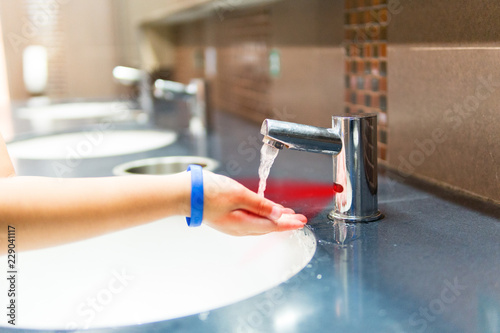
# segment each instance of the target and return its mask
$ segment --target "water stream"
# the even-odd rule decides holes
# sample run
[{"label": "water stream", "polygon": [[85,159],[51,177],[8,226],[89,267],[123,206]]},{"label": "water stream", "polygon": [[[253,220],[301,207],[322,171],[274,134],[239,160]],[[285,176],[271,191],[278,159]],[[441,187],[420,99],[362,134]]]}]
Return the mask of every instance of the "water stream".
[{"label": "water stream", "polygon": [[258,193],[260,196],[264,196],[264,192],[266,188],[266,182],[270,172],[270,170],[276,157],[278,156],[279,149],[273,147],[263,143],[261,150],[261,155],[259,171],[259,179],[260,177]]}]

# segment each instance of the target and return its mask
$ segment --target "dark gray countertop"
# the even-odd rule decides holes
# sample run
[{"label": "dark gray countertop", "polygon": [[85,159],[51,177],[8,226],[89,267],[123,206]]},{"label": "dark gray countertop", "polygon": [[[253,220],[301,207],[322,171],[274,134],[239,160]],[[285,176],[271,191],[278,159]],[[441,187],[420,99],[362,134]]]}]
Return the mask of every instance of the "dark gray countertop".
[{"label": "dark gray countertop", "polygon": [[[318,241],[317,251],[309,264],[299,273],[286,282],[260,295],[204,314],[137,326],[90,330],[93,332],[359,332],[500,332],[500,211],[498,207],[479,202],[430,186],[417,183],[409,178],[394,179],[384,172],[379,177],[379,205],[386,218],[377,222],[355,224],[333,223],[326,218],[332,202],[309,191],[304,199],[283,196],[282,202],[307,215],[309,219],[308,227],[313,231]],[[218,172],[246,181],[257,179],[260,143],[259,127],[234,116],[220,113],[216,118],[216,132],[207,139],[208,155],[222,162]],[[289,180],[300,180],[303,184],[332,184],[332,164],[330,156],[284,150],[279,154],[269,178],[277,184],[277,190]],[[200,147],[183,131],[178,142],[168,147],[143,153],[116,157],[84,160],[68,177],[110,176],[113,166],[127,161],[156,156],[193,154]],[[56,176],[50,162],[21,160],[16,162],[17,172],[22,175]],[[157,114],[156,125],[161,128],[173,128],[178,125],[174,120],[177,115],[172,111],[162,111]]]}]

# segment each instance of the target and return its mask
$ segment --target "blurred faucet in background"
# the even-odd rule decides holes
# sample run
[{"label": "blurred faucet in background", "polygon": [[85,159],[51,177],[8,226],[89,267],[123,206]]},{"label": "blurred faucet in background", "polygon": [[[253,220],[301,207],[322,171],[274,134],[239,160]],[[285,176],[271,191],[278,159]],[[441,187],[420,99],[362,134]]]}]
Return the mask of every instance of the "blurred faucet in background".
[{"label": "blurred faucet in background", "polygon": [[208,87],[207,83],[204,79],[194,78],[186,85],[178,82],[159,79],[155,81],[154,88],[154,96],[157,98],[163,98],[169,100],[180,98],[185,99],[189,107],[189,132],[195,137],[204,137],[208,133],[212,131],[213,127],[209,100]]},{"label": "blurred faucet in background", "polygon": [[154,106],[153,97],[168,100],[181,100],[185,101],[188,108],[189,127],[189,132],[195,141],[198,155],[206,156],[207,146],[207,134],[211,132],[213,128],[213,122],[209,99],[208,84],[204,79],[196,78],[192,79],[187,85],[182,83],[168,80],[158,79],[151,83],[151,76],[145,71],[133,68],[121,66],[116,66],[113,71],[113,77],[120,83],[126,86],[138,87],[138,98],[140,106],[147,115],[150,121],[153,121]]},{"label": "blurred faucet in background", "polygon": [[112,74],[115,80],[125,86],[132,87],[138,90],[138,94],[137,96],[140,107],[147,117],[147,121],[151,122],[154,118],[153,119],[154,108],[154,104],[152,98],[152,91],[149,74],[145,71],[129,67],[121,66],[116,66],[113,70]]},{"label": "blurred faucet in background", "polygon": [[207,81],[196,78],[190,81],[188,85],[177,82],[159,79],[155,81],[154,97],[163,98],[168,100],[172,100],[177,98],[181,98],[185,100],[188,106],[189,114],[189,132],[193,138],[197,156],[208,156],[208,142],[207,137],[208,133],[212,132],[213,128],[212,114],[210,108],[208,89]]}]

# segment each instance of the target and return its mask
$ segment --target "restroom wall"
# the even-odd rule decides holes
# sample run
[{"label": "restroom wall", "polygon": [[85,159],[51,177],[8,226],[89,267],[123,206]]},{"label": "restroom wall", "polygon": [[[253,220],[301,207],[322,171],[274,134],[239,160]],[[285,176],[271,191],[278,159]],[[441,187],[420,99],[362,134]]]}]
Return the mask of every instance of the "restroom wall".
[{"label": "restroom wall", "polygon": [[[342,113],[344,109],[343,102],[343,78],[342,47],[343,1],[301,0],[277,1],[272,5],[248,9],[227,9],[201,21],[187,23],[173,27],[176,34],[176,50],[175,79],[186,83],[194,75],[204,75],[204,68],[196,68],[201,65],[196,61],[197,55],[209,46],[215,47],[217,54],[217,73],[209,78],[213,86],[215,105],[218,109],[237,114],[255,122],[259,122],[268,117],[314,125],[327,126],[331,123],[331,115]],[[280,55],[280,69],[278,75],[271,75],[269,69],[269,53],[272,49]]]},{"label": "restroom wall", "polygon": [[269,68],[268,57],[271,46],[271,10],[267,8],[226,13],[222,20],[217,21],[217,45],[218,55],[217,76],[215,82],[217,89],[219,108],[242,116],[256,122],[260,122],[271,114],[272,110],[271,99],[271,78],[269,74]]},{"label": "restroom wall", "polygon": [[174,28],[172,33],[175,37],[175,47],[176,49],[174,57],[175,63],[175,80],[187,84],[193,78],[204,77],[204,62],[203,53],[205,48],[206,42],[203,36],[203,32],[207,24],[205,21],[198,21],[183,26]]},{"label": "restroom wall", "polygon": [[67,88],[64,97],[114,97],[117,93],[118,85],[113,81],[112,70],[116,65],[116,47],[113,27],[114,17],[113,7],[109,0],[105,1],[92,0],[83,2],[79,1],[68,2],[67,6],[63,8],[64,21],[62,30],[65,34],[66,60],[65,68],[67,80]]},{"label": "restroom wall", "polygon": [[389,23],[388,0],[345,0],[344,29],[344,51],[345,71],[344,92],[345,112],[349,114],[374,113],[378,114],[378,155],[380,160],[387,160],[387,124],[390,117],[390,111],[387,104],[387,73],[388,69],[387,54],[387,27]]},{"label": "restroom wall", "polygon": [[24,88],[24,85],[22,79],[22,70],[21,47],[14,44],[14,40],[12,38],[16,35],[22,36],[21,31],[21,19],[25,14],[22,2],[18,1],[4,1],[0,1],[0,23],[2,26],[2,36],[4,47],[4,54],[6,63],[9,97],[12,99],[22,99],[28,97],[28,95]]},{"label": "restroom wall", "polygon": [[497,0],[457,1],[433,0],[402,1],[391,16],[388,28],[388,105],[389,109],[388,132],[388,165],[396,170],[403,180],[409,174],[500,203],[500,65],[500,38],[498,34],[500,27],[500,7]]},{"label": "restroom wall", "polygon": [[[271,117],[326,127],[332,114],[377,112],[379,116],[379,163],[395,171],[404,182],[410,175],[491,201],[500,202],[500,112],[498,108],[500,101],[500,38],[497,33],[500,29],[500,7],[496,0],[460,1],[436,0],[364,0],[324,1],[286,0],[261,8],[269,16],[269,26],[264,29],[266,36],[265,49],[279,51],[282,71],[276,76],[266,73],[267,83],[258,86],[265,92],[252,99],[270,106],[262,108],[245,108],[237,103],[228,106],[227,101],[233,99],[232,84],[240,75],[232,66],[245,54],[236,32],[231,36],[223,32],[231,21],[251,14],[252,10],[235,10],[205,19],[200,32],[198,47],[215,46],[218,53],[217,74],[210,78],[216,90],[216,104],[219,109],[236,113],[256,122]],[[195,47],[177,58],[176,68],[183,68],[178,72],[180,80],[187,80],[193,73]],[[269,61],[254,62],[252,71],[268,72]],[[181,39],[187,39],[190,22],[177,27],[184,35]],[[259,40],[248,33],[247,43]],[[210,39],[208,43],[206,27],[211,27]]]},{"label": "restroom wall", "polygon": [[272,103],[272,117],[295,122],[326,127],[331,125],[331,116],[344,113],[343,100],[343,77],[344,73],[342,44],[343,40],[343,1],[327,1],[317,0],[311,1],[291,0],[276,3],[272,9],[272,48],[278,51],[281,57],[281,71],[278,76],[272,78],[271,95]]},{"label": "restroom wall", "polygon": [[[10,99],[7,78],[7,71],[5,59],[4,54],[4,47],[3,42],[0,38],[0,135],[6,140],[10,140],[13,136],[13,131],[12,124],[10,120]],[[0,27],[0,36],[2,31],[1,26]]]},{"label": "restroom wall", "polygon": [[53,1],[31,0],[16,1],[0,0],[0,22],[2,26],[6,60],[7,64],[10,96],[14,100],[22,100],[29,97],[23,84],[22,52],[27,45],[43,45],[47,47],[49,56],[48,67],[49,73],[47,91],[47,96],[55,98],[71,98],[108,97],[117,95],[117,85],[113,81],[111,73],[113,68],[116,64],[116,49],[114,32],[114,9],[111,0],[65,1]]},{"label": "restroom wall", "polygon": [[[270,90],[271,80],[268,69],[268,55],[270,47],[271,23],[270,11],[268,7],[261,7],[248,10],[235,10],[219,12],[206,19],[177,26],[173,28],[176,38],[176,58],[174,79],[186,83],[193,77],[203,77],[210,82],[215,107],[220,110],[233,113],[254,121],[260,122],[271,113],[271,105]],[[216,53],[216,63],[209,65],[205,59],[205,53],[209,47]]]},{"label": "restroom wall", "polygon": [[[145,51],[140,43],[144,42],[140,27],[144,23],[146,19],[156,15],[160,12],[165,11],[167,6],[173,10],[177,9],[181,4],[180,0],[173,1],[157,0],[111,0],[114,12],[115,24],[114,32],[116,41],[117,53],[117,61],[120,65],[138,68],[148,67],[147,63],[145,64],[144,54],[140,53]],[[146,31],[143,33],[148,33],[150,38],[154,39],[152,47],[156,47],[161,46],[161,39],[151,36],[156,31]],[[191,6],[199,2],[203,2],[206,0],[182,0],[184,6]],[[168,50],[162,50],[162,52],[168,52]]]}]

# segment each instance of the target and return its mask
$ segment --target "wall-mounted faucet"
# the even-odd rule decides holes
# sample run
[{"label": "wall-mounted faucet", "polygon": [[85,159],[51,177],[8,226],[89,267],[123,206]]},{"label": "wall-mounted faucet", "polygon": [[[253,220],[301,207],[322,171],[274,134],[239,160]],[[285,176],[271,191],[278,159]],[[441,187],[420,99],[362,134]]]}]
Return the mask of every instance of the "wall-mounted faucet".
[{"label": "wall-mounted faucet", "polygon": [[377,114],[363,114],[365,115],[342,116],[332,116],[332,128],[325,128],[267,119],[262,124],[261,132],[264,136],[263,142],[280,149],[287,148],[304,151],[328,154],[333,155],[333,178],[334,184],[341,185],[342,191],[336,191],[334,198],[334,208],[328,215],[331,220],[342,220],[348,222],[366,222],[378,220],[384,216],[378,211],[377,154]]},{"label": "wall-mounted faucet", "polygon": [[206,81],[202,79],[194,78],[186,85],[178,82],[159,79],[155,81],[154,96],[158,98],[170,99],[179,98],[185,99],[190,109],[190,119],[189,124],[190,132],[195,135],[204,135],[212,130],[213,125],[211,117],[208,89],[208,85]]},{"label": "wall-mounted faucet", "polygon": [[139,104],[151,120],[153,119],[154,107],[152,96],[168,100],[179,99],[183,99],[188,103],[190,114],[190,123],[189,127],[191,133],[197,136],[203,135],[212,130],[213,126],[213,121],[211,117],[208,88],[208,84],[205,80],[197,78],[191,80],[187,85],[182,83],[168,80],[158,79],[154,81],[154,87],[152,87],[151,78],[150,74],[143,70],[122,66],[118,66],[113,69],[113,76],[115,80],[123,85],[130,86],[137,86],[139,89]]},{"label": "wall-mounted faucet", "polygon": [[133,87],[137,87],[138,93],[138,101],[141,108],[146,115],[149,122],[153,121],[154,106],[151,95],[150,79],[150,75],[146,71],[134,68],[122,66],[116,66],[112,72],[114,79],[121,84],[127,86]]},{"label": "wall-mounted faucet", "polygon": [[179,98],[190,98],[196,95],[198,88],[196,82],[191,81],[188,85],[179,82],[161,79],[157,79],[154,83],[154,96],[158,98],[170,99]]}]

